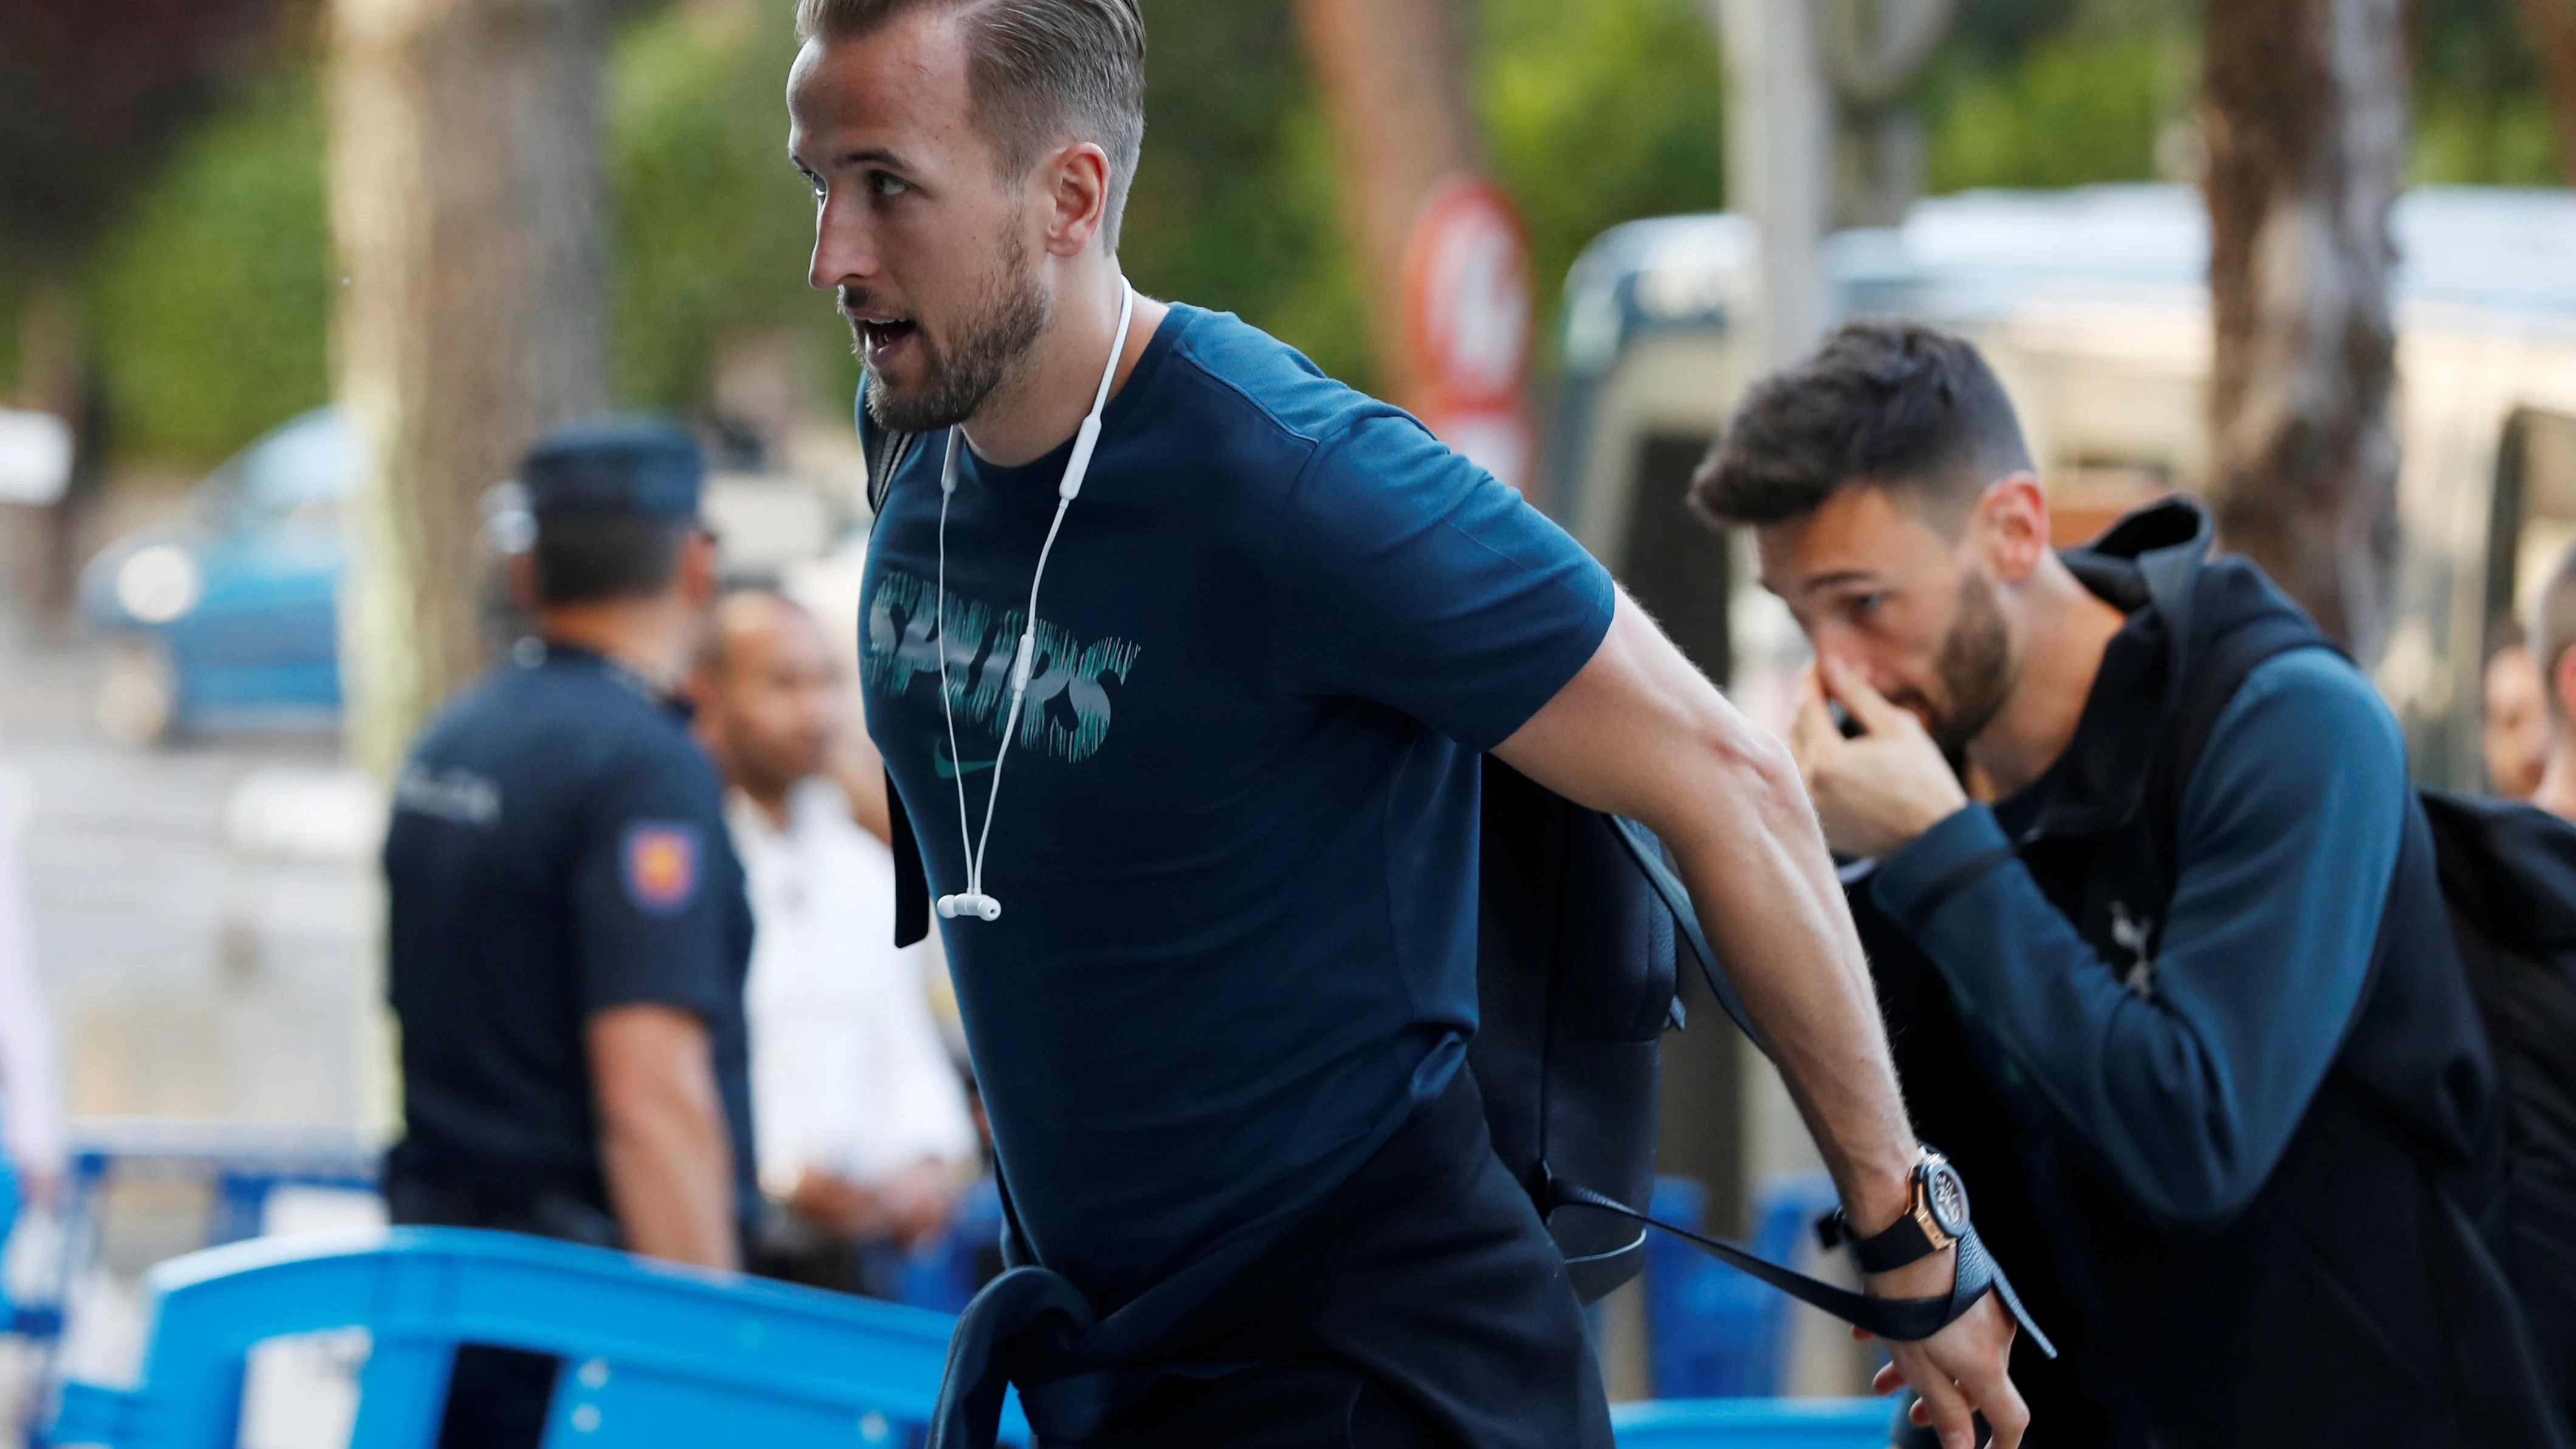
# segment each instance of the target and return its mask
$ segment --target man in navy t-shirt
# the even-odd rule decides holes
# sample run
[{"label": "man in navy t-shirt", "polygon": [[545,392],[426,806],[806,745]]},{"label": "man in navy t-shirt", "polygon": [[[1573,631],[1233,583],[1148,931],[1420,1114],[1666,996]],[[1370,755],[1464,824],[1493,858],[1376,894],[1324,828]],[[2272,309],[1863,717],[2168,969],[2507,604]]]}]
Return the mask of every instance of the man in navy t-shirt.
[{"label": "man in navy t-shirt", "polygon": [[[836,292],[866,360],[868,429],[920,436],[891,470],[863,584],[860,663],[869,723],[923,851],[1022,1247],[1055,1277],[971,1309],[950,1366],[952,1399],[999,1372],[1017,1379],[1042,1439],[1107,1444],[1609,1445],[1602,1392],[1556,1249],[1487,1144],[1463,1050],[1474,1027],[1479,753],[1586,804],[1642,819],[1668,841],[1865,1235],[1905,1221],[1920,1172],[1869,984],[1822,841],[1784,749],[1748,727],[1570,538],[1403,413],[1327,380],[1298,354],[1232,317],[1133,297],[1116,264],[1116,230],[1142,137],[1143,28],[1131,0],[803,0],[790,147],[818,199],[813,285]],[[1928,1340],[1891,1346],[1898,1370],[1963,1449],[1973,1408],[2012,1446],[2025,1416],[2002,1369],[2011,1324],[1990,1301]],[[1871,1280],[1896,1297],[1948,1294],[1953,1252],[1940,1249]],[[1067,1392],[1069,1367],[1120,1369]]]}]

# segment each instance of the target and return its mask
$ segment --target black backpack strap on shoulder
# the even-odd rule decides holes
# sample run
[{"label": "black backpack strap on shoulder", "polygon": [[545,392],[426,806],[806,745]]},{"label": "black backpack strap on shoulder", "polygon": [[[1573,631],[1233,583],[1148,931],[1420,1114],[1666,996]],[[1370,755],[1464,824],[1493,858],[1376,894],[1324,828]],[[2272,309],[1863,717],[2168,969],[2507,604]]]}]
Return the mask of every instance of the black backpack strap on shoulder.
[{"label": "black backpack strap on shoulder", "polygon": [[2311,623],[2291,614],[2261,616],[2221,635],[2190,693],[2181,700],[2167,745],[2151,768],[2146,798],[2161,860],[2165,861],[2169,881],[2174,869],[2184,794],[2219,720],[2252,671],[2273,658],[2302,647],[2333,646]]},{"label": "black backpack strap on shoulder", "polygon": [[1673,1226],[1619,1203],[1604,1194],[1550,1177],[1547,1188],[1552,1205],[1576,1205],[1613,1213],[1686,1240],[1737,1269],[1828,1314],[1885,1339],[1903,1342],[1928,1338],[1967,1313],[1991,1290],[2000,1298],[2015,1321],[2047,1358],[2057,1357],[2053,1343],[2030,1316],[1998,1263],[1984,1248],[1973,1227],[1958,1241],[1954,1287],[1947,1297],[1912,1299],[1882,1298],[1838,1287],[1773,1263],[1739,1244]]},{"label": "black backpack strap on shoulder", "polygon": [[[926,938],[929,932],[931,896],[918,841],[889,769],[884,778],[890,841],[895,870],[895,913],[894,945],[900,950]],[[885,432],[874,427],[865,404],[864,374],[854,401],[854,422],[860,447],[872,519],[882,512],[893,478],[918,440],[919,434]]]},{"label": "black backpack strap on shoulder", "polygon": [[1648,828],[1635,821],[1613,815],[1618,838],[1673,917],[1677,935],[1694,958],[1717,1000],[1747,1037],[1764,1050],[1769,1051],[1723,969],[1702,928],[1686,890],[1666,859],[1664,847]]},{"label": "black backpack strap on shoulder", "polygon": [[929,931],[931,896],[919,844],[890,771],[885,773],[890,846],[894,859],[896,917],[894,943],[898,950],[925,939]]},{"label": "black backpack strap on shoulder", "polygon": [[866,476],[867,495],[872,516],[882,512],[894,475],[909,457],[920,436],[916,433],[888,432],[875,427],[865,405],[865,380],[863,376],[854,404],[854,419]]}]

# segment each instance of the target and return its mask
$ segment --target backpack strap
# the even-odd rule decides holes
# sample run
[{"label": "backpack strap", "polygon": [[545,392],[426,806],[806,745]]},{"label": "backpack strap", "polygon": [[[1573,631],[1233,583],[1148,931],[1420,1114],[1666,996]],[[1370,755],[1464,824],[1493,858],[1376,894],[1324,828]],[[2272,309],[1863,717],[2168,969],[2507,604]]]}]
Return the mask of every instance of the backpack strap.
[{"label": "backpack strap", "polygon": [[[931,896],[919,843],[889,769],[885,774],[890,846],[894,858],[896,911],[894,943],[898,950],[925,939],[929,932]],[[854,400],[854,422],[860,446],[872,519],[882,511],[894,476],[918,440],[919,434],[883,432],[874,427],[865,404],[866,382],[864,373]]]},{"label": "backpack strap", "polygon": [[1545,1187],[1550,1206],[1574,1205],[1610,1212],[1687,1241],[1738,1270],[1835,1317],[1887,1340],[1904,1342],[1928,1338],[1966,1314],[1990,1291],[1999,1297],[2015,1321],[2047,1358],[2058,1356],[2052,1342],[2030,1316],[2001,1267],[1985,1249],[1973,1226],[1958,1241],[1954,1285],[1948,1296],[1916,1299],[1883,1298],[1838,1287],[1773,1263],[1742,1245],[1668,1224],[1595,1191],[1550,1175]]},{"label": "backpack strap", "polygon": [[920,941],[928,935],[932,897],[917,837],[889,769],[885,773],[890,845],[894,860],[896,918],[894,944],[899,950]]},{"label": "backpack strap", "polygon": [[1674,919],[1677,935],[1697,962],[1715,997],[1744,1034],[1767,1053],[1768,1049],[1722,967],[1705,934],[1686,891],[1668,862],[1663,844],[1647,827],[1633,820],[1612,815],[1616,835]]},{"label": "backpack strap", "polygon": [[865,405],[866,382],[864,374],[854,400],[854,419],[866,476],[867,494],[872,516],[882,512],[895,473],[908,459],[920,436],[916,433],[882,431],[875,427]]},{"label": "backpack strap", "polygon": [[2179,827],[2184,794],[2220,718],[2251,672],[2273,658],[2303,647],[2334,647],[2308,620],[2291,614],[2267,614],[2229,630],[2218,639],[2209,662],[2175,716],[2168,744],[2152,764],[2145,799],[2158,853],[2170,885],[2176,872]]},{"label": "backpack strap", "polygon": [[[2048,1358],[2056,1357],[2054,1346],[2028,1313],[2001,1268],[1986,1251],[1973,1229],[1960,1239],[1953,1290],[1947,1298],[1888,1299],[1850,1291],[1774,1263],[1739,1244],[1669,1224],[1596,1191],[1556,1177],[1541,1160],[1545,1211],[1569,1205],[1605,1211],[1684,1240],[1735,1268],[1833,1316],[1894,1342],[1927,1338],[1973,1308],[1990,1290],[1996,1293],[2022,1329]],[[1726,974],[1659,839],[1638,821],[1612,816],[1619,839],[1675,920],[1676,934],[1697,961],[1714,995],[1747,1037],[1768,1056],[1769,1051]]]}]

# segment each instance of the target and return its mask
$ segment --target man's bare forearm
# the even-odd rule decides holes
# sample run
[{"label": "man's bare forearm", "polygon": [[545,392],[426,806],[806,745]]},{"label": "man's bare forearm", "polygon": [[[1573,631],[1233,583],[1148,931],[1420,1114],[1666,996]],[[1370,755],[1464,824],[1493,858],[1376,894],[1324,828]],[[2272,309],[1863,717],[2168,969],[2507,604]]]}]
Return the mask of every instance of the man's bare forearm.
[{"label": "man's bare forearm", "polygon": [[676,1123],[607,1129],[602,1140],[603,1167],[611,1203],[629,1250],[651,1257],[727,1269],[739,1266],[727,1183],[726,1144],[721,1127],[711,1134]]},{"label": "man's bare forearm", "polygon": [[730,1139],[724,1122],[704,1026],[692,1016],[673,1008],[643,1005],[605,1011],[591,1021],[588,1034],[598,1109],[603,1177],[628,1250],[649,1256],[728,1270],[738,1266],[739,1252],[734,1223]]},{"label": "man's bare forearm", "polygon": [[1823,1154],[1858,1227],[1882,1228],[1902,1213],[1915,1145],[1894,1075],[1872,983],[1814,813],[1787,748],[1751,725],[1666,641],[1647,616],[1623,595],[1607,635],[1589,665],[1495,752],[1536,781],[1582,804],[1641,820],[1672,847],[1691,897]]},{"label": "man's bare forearm", "polygon": [[1857,1225],[1868,1231],[1892,1222],[1904,1211],[1915,1142],[1892,1066],[1875,990],[1824,842],[1787,752],[1763,738],[1748,745],[1713,745],[1718,760],[1705,782],[1645,822],[1667,841],[1711,940],[1719,943],[1731,981],[1757,1026]]}]

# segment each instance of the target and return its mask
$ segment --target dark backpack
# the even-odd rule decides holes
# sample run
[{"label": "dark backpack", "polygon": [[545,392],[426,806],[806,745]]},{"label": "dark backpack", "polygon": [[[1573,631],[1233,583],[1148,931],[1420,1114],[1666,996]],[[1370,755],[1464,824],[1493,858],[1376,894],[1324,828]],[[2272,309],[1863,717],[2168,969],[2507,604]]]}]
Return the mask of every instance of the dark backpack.
[{"label": "dark backpack", "polygon": [[[2417,792],[2430,831],[2442,891],[2462,964],[2495,1063],[2501,1098],[2484,1165],[2497,1186],[2478,1223],[2523,1310],[2534,1357],[2568,1424],[2576,1428],[2576,827],[2526,805],[2423,789]],[[2281,653],[2320,642],[2313,632],[2276,625],[2247,629],[2226,640],[2181,722],[2170,770],[2158,782],[2156,806],[2168,841],[2178,819],[2181,793],[2226,703],[2256,666]]]},{"label": "dark backpack", "polygon": [[1488,755],[1483,768],[1478,921],[1479,1028],[1468,1049],[1497,1155],[1531,1196],[1564,1254],[1576,1294],[1588,1304],[1632,1278],[1643,1266],[1645,1226],[1636,1220],[1565,1198],[1564,1187],[1580,1187],[1642,1212],[1651,1198],[1657,1141],[1661,1035],[1685,1023],[1676,977],[1686,951],[1739,1022],[1744,1018],[1654,840],[1640,825],[1574,805]]},{"label": "dark backpack", "polygon": [[2483,1226],[2526,1315],[2536,1358],[2571,1426],[2576,1426],[2576,827],[2528,806],[2425,791],[2422,796],[2465,969],[2488,1034],[2503,1096],[2500,1131],[2505,1186]]},{"label": "dark backpack", "polygon": [[[2043,1351],[2055,1355],[1973,1233],[1961,1244],[1959,1299],[1892,1300],[1868,1297],[1806,1276],[1729,1242],[1657,1222],[1649,1216],[1658,1126],[1661,1034],[1684,1024],[1677,974],[1686,951],[1737,1025],[1760,1043],[1657,839],[1639,823],[1580,807],[1487,755],[1482,778],[1478,968],[1480,1026],[1468,1050],[1497,1156],[1524,1188],[1563,1254],[1576,1295],[1589,1304],[1633,1278],[1644,1265],[1644,1231],[1657,1227],[1830,1314],[1894,1340],[1926,1338],[1994,1288]],[[890,774],[886,780],[896,873],[896,944],[909,945],[928,934],[932,899],[917,842]],[[892,476],[908,457],[919,435],[877,435],[861,407],[858,420],[872,506],[881,511]]]}]

